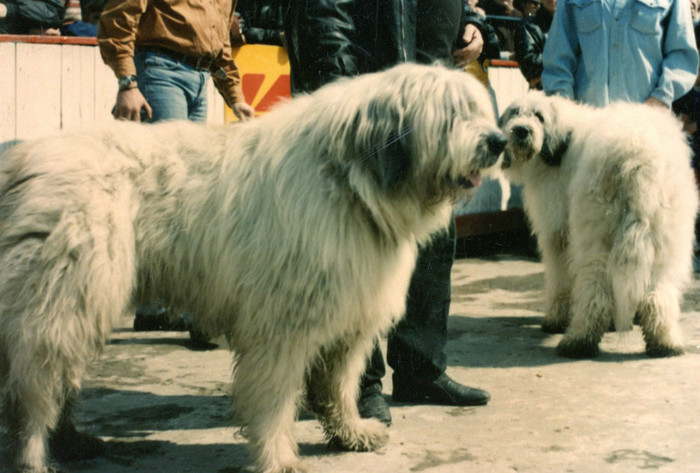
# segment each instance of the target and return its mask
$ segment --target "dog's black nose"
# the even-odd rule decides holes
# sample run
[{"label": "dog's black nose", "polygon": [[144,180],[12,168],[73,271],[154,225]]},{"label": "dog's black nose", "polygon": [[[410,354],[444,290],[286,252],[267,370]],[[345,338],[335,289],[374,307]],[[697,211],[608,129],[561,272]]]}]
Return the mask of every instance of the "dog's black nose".
[{"label": "dog's black nose", "polygon": [[519,125],[511,128],[510,132],[514,135],[516,139],[523,140],[527,138],[530,134],[530,129],[525,126]]},{"label": "dog's black nose", "polygon": [[487,145],[490,152],[495,155],[499,155],[504,150],[507,143],[507,140],[505,136],[499,133],[494,133],[489,135],[487,139]]}]

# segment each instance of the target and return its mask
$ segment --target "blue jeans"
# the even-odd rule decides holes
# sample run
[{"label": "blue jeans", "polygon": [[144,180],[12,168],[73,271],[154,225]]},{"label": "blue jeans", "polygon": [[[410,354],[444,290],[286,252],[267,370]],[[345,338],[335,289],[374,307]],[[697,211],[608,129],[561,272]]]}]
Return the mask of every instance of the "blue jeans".
[{"label": "blue jeans", "polygon": [[181,63],[168,55],[157,52],[139,50],[137,47],[134,56],[137,73],[139,89],[152,109],[152,119],[147,121],[155,122],[163,120],[186,120],[204,123],[207,117],[207,83],[210,76],[208,71],[198,70],[186,64]]}]

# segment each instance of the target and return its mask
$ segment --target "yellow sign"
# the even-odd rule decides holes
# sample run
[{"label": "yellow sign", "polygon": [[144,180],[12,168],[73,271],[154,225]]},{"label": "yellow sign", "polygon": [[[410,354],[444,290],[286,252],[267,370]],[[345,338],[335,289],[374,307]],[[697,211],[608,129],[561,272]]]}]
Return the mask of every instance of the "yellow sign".
[{"label": "yellow sign", "polygon": [[[244,45],[233,50],[233,57],[239,67],[241,75],[241,84],[246,102],[255,108],[257,114],[264,113],[280,100],[290,97],[289,63],[286,51],[283,47],[275,46],[253,44],[255,45]],[[226,124],[237,119],[227,105],[225,118]]]}]

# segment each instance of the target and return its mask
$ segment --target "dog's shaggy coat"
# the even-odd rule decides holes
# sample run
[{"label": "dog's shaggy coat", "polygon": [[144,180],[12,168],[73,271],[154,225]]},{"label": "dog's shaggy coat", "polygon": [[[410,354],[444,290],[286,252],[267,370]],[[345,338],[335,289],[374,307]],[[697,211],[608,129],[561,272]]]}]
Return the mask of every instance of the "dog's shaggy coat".
[{"label": "dog's shaggy coat", "polygon": [[193,313],[200,328],[212,335],[225,334],[236,356],[232,398],[259,470],[267,472],[301,471],[291,430],[304,383],[328,438],[347,449],[372,451],[387,442],[387,430],[377,421],[360,419],[355,405],[359,378],[375,337],[401,317],[418,246],[449,222],[455,190],[483,168],[496,167],[505,143],[484,88],[467,74],[438,67],[402,65],[388,71],[334,83],[309,96],[300,97],[249,123],[212,129],[180,121],[148,126],[117,122],[108,128],[58,136],[15,145],[2,160],[0,173],[0,377],[7,456],[16,471],[39,473],[50,471],[46,458],[47,437],[74,432],[68,411],[78,393],[87,362],[104,343],[116,319],[137,302],[163,298],[170,305]]},{"label": "dog's shaggy coat", "polygon": [[603,109],[596,109],[561,98],[532,93],[514,102],[501,116],[501,126],[509,140],[504,157],[505,174],[514,182],[523,184],[524,206],[538,240],[545,267],[545,316],[541,327],[547,332],[567,331],[557,348],[561,356],[586,357],[597,355],[600,339],[613,322],[618,330],[629,330],[637,313],[649,356],[667,356],[683,353],[679,322],[681,293],[691,277],[693,231],[698,198],[690,163],[690,150],[678,121],[667,111],[640,104],[616,104]]}]

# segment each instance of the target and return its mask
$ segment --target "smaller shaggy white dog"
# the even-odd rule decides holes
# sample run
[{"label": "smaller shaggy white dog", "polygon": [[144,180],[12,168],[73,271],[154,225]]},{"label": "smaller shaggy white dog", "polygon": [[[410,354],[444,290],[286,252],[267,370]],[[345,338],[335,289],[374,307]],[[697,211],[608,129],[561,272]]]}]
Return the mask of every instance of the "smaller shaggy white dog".
[{"label": "smaller shaggy white dog", "polygon": [[501,118],[501,126],[508,139],[504,160],[505,174],[512,182],[523,184],[524,207],[537,237],[545,268],[545,316],[541,327],[547,333],[567,331],[556,349],[560,355],[574,358],[595,356],[602,337],[613,321],[618,331],[631,329],[635,316],[639,318],[649,357],[680,355],[683,351],[679,322],[681,293],[691,277],[693,230],[698,204],[698,196],[690,164],[691,154],[679,122],[667,111],[640,104],[619,103],[606,108],[593,108],[558,97],[547,97],[540,93],[532,93],[510,105]]},{"label": "smaller shaggy white dog", "polygon": [[340,81],[292,101],[251,122],[216,129],[179,121],[147,126],[128,123],[24,143],[11,148],[0,162],[0,385],[7,463],[17,473],[45,473],[53,471],[47,461],[47,441],[93,451],[95,444],[75,433],[70,414],[88,360],[102,347],[115,321],[136,303],[158,297],[195,315],[197,326],[211,335],[225,334],[236,357],[232,391],[234,408],[240,419],[259,472],[290,473],[302,471],[292,433],[299,397],[305,385],[329,441],[351,450],[374,450],[387,443],[387,430],[377,419],[361,419],[355,406],[359,380],[375,338],[403,315],[406,294],[419,246],[450,222],[453,202],[461,185],[478,181],[481,169],[497,169],[506,140],[497,125],[485,87],[467,74],[439,67],[403,65],[384,72]]}]

